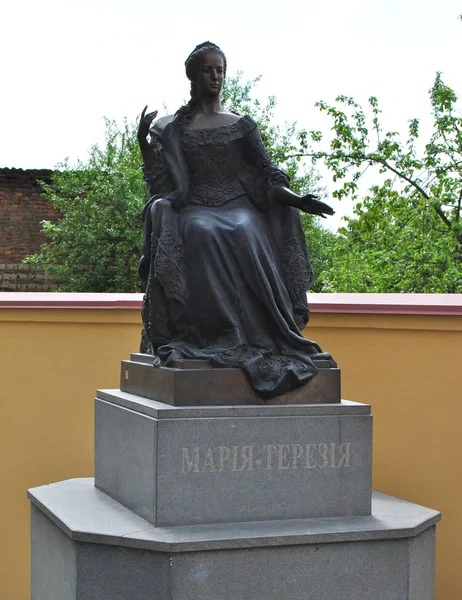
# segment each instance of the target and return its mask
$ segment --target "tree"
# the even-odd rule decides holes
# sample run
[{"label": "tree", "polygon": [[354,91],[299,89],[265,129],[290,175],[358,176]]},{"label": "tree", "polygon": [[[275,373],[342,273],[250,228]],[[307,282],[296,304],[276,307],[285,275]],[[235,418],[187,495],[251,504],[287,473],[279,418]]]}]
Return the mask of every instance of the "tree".
[{"label": "tree", "polygon": [[[379,122],[380,109],[376,97],[369,98],[370,117],[351,97],[339,96],[334,106],[320,101],[317,106],[332,118],[334,136],[327,151],[308,152],[307,136],[303,140],[305,152],[324,162],[333,175],[333,180],[343,184],[332,194],[338,198],[350,197],[357,202],[354,211],[355,217],[347,219],[347,226],[342,229],[334,250],[335,267],[323,271],[320,284],[325,290],[368,292],[443,292],[454,293],[462,291],[462,120],[455,107],[458,95],[443,82],[438,72],[430,92],[433,120],[433,132],[420,153],[418,119],[410,119],[407,141],[403,143],[396,132],[383,132]],[[377,182],[363,199],[359,197],[358,182],[369,167],[378,167]],[[323,137],[320,131],[311,131],[310,135],[312,142],[321,142]]]},{"label": "tree", "polygon": [[[59,282],[58,289],[62,291],[85,292],[131,292],[140,291],[137,268],[142,242],[142,225],[140,216],[148,195],[140,170],[141,159],[136,137],[137,125],[125,121],[121,129],[114,121],[106,120],[105,146],[92,146],[87,161],[71,165],[66,160],[54,174],[50,184],[43,184],[45,197],[63,214],[56,224],[45,220],[42,227],[48,241],[41,247],[41,252],[26,259],[30,263],[40,265]],[[235,77],[227,78],[223,92],[224,105],[237,113],[251,115],[259,125],[265,143],[273,160],[289,173],[293,180],[293,189],[299,193],[316,192],[318,178],[313,169],[304,164],[298,155],[302,149],[295,123],[281,127],[273,124],[274,97],[270,97],[265,105],[251,96],[258,79],[243,81],[239,72]],[[317,225],[313,218],[306,214],[304,224],[310,238],[316,239]]]},{"label": "tree", "polygon": [[140,172],[141,161],[134,126],[125,121],[121,129],[112,121],[105,119],[105,144],[103,148],[95,145],[91,148],[87,162],[79,161],[71,167],[67,160],[59,165],[59,170],[54,172],[51,183],[43,184],[45,197],[62,215],[57,222],[44,221],[42,225],[47,241],[41,248],[41,252],[26,259],[30,263],[43,266],[46,273],[51,274],[58,285],[59,291],[86,292],[128,292],[141,291],[138,281],[137,266],[141,250],[142,226],[140,215],[148,194]]}]

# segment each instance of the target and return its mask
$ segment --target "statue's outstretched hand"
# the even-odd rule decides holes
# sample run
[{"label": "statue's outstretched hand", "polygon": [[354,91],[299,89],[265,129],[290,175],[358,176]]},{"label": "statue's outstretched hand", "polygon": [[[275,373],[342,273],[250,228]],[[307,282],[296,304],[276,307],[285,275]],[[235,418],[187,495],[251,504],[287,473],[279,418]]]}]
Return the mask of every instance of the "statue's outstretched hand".
[{"label": "statue's outstretched hand", "polygon": [[334,210],[330,206],[318,200],[316,195],[308,194],[301,198],[299,209],[306,213],[312,214],[324,218],[328,215],[334,215]]},{"label": "statue's outstretched hand", "polygon": [[146,138],[149,132],[149,129],[152,122],[156,117],[159,111],[155,111],[146,114],[147,106],[145,106],[141,114],[138,126],[138,130],[137,134],[140,145],[148,144]]}]

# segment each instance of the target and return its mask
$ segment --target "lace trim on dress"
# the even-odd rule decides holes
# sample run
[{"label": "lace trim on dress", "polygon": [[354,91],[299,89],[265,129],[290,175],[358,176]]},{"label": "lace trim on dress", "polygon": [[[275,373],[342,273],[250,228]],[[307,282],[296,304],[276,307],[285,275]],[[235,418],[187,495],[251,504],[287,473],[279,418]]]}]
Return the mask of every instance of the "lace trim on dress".
[{"label": "lace trim on dress", "polygon": [[294,237],[286,242],[285,249],[281,259],[281,265],[286,277],[286,284],[293,303],[299,298],[304,296],[312,283],[313,275],[310,265],[307,259],[306,243],[304,239]]},{"label": "lace trim on dress", "polygon": [[154,262],[154,276],[161,284],[167,298],[171,298],[176,299],[183,304],[187,302],[188,294],[184,272],[184,264],[183,247],[180,239],[172,231],[167,230],[157,239],[153,238],[153,247],[155,255]]},{"label": "lace trim on dress", "polygon": [[257,127],[256,123],[248,116],[244,116],[233,123],[212,128],[201,128],[185,127],[183,130],[183,138],[192,140],[192,142],[199,145],[228,143],[245,135],[253,129]]}]

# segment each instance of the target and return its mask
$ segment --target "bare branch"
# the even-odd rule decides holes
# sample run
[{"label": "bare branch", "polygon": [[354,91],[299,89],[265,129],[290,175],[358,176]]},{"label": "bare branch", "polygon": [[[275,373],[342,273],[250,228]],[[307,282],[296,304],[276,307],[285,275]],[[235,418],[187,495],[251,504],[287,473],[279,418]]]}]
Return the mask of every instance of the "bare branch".
[{"label": "bare branch", "polygon": [[[380,157],[372,155],[354,156],[356,155],[345,155],[341,158],[350,159],[356,162],[361,161],[359,162],[371,161],[383,165],[385,168],[394,173],[400,178],[406,181],[420,193],[425,199],[430,200],[430,196],[419,184],[391,165],[384,159]],[[434,206],[435,211],[448,228],[452,228],[451,222],[435,201]],[[304,156],[315,156],[315,154],[307,154]]]},{"label": "bare branch", "polygon": [[430,185],[432,181],[433,181],[438,178],[442,175],[447,172],[451,172],[454,165],[456,168],[455,173],[459,173],[459,167],[462,166],[462,161],[458,161],[453,163],[455,164],[450,164],[443,168],[437,173],[427,181],[427,185]]},{"label": "bare branch", "polygon": [[[456,147],[456,148],[453,147],[448,140],[445,132],[441,132],[441,134],[445,142],[448,149],[444,149],[443,152],[448,155],[448,156],[454,164],[458,163],[453,159],[452,154],[460,154],[460,150]],[[451,152],[448,151],[450,150]]]},{"label": "bare branch", "polygon": [[436,203],[434,207],[435,209],[435,211],[439,217],[440,217],[450,230],[452,228],[452,224],[451,222],[444,213],[441,208]]},{"label": "bare branch", "polygon": [[430,197],[420,185],[415,181],[406,176],[406,175],[393,167],[385,160],[375,156],[374,160],[382,165],[397,175],[397,176],[406,181],[418,191],[422,196],[428,200]]}]

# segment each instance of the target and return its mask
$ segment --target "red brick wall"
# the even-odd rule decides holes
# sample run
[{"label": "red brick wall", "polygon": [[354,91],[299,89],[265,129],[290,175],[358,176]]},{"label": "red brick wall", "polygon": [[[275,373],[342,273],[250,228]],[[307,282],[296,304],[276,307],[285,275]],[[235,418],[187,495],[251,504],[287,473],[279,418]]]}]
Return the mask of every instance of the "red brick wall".
[{"label": "red brick wall", "polygon": [[41,231],[41,220],[56,220],[59,216],[52,206],[40,196],[42,190],[36,180],[49,181],[52,170],[28,170],[1,168],[0,173],[0,291],[48,291],[51,287],[51,281],[35,269],[27,265],[22,265],[22,259],[29,255],[39,251],[41,244],[45,241]]}]

